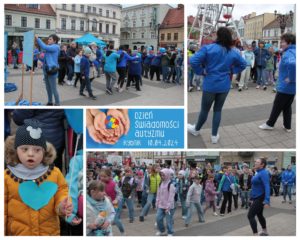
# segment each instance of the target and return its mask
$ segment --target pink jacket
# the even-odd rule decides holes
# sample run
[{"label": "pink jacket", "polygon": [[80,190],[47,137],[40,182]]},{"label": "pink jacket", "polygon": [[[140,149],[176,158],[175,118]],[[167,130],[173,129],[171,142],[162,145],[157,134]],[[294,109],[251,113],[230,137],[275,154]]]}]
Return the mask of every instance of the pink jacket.
[{"label": "pink jacket", "polygon": [[174,208],[174,202],[175,190],[175,186],[172,184],[171,183],[168,191],[168,187],[171,180],[171,170],[166,168],[162,169],[161,172],[163,172],[165,176],[165,180],[161,182],[160,186],[159,186],[156,198],[156,207],[159,208],[163,209],[167,209],[169,210]]},{"label": "pink jacket", "polygon": [[217,189],[215,187],[213,181],[208,181],[207,179],[205,187],[205,198],[207,202],[212,201],[216,200],[215,199],[215,195],[217,194],[215,190]]}]

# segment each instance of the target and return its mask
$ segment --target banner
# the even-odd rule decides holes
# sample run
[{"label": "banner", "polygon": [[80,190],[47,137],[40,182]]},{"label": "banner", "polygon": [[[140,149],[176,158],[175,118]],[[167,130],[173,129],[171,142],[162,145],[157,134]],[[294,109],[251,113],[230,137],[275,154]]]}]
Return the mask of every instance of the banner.
[{"label": "banner", "polygon": [[34,38],[34,31],[29,31],[24,33],[23,50],[23,64],[25,64],[30,67],[33,67],[33,59],[34,43],[35,39]]}]

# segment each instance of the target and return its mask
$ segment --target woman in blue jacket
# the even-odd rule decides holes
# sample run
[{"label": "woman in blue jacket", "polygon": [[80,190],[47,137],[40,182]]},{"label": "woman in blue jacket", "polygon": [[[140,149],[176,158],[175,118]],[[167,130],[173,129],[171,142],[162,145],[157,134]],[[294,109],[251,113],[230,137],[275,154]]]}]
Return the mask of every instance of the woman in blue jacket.
[{"label": "woman in blue jacket", "polygon": [[279,67],[279,76],[277,82],[277,93],[274,100],[272,110],[269,118],[267,122],[258,127],[264,130],[273,130],[275,124],[281,112],[283,113],[283,127],[286,132],[291,132],[292,109],[292,105],[296,92],[296,36],[291,33],[286,33],[281,36],[281,47],[283,51],[282,59],[281,59]]},{"label": "woman in blue jacket", "polygon": [[268,236],[266,225],[266,220],[263,215],[264,208],[268,208],[270,205],[270,177],[269,172],[265,169],[267,164],[267,158],[262,157],[255,160],[255,164],[254,167],[257,173],[252,177],[251,184],[252,184],[251,189],[251,198],[252,203],[249,210],[248,214],[248,218],[254,235],[258,235],[257,224],[255,217],[256,215],[262,228],[262,232],[259,233],[260,236]]},{"label": "woman in blue jacket", "polygon": [[195,74],[200,75],[203,73],[203,66],[204,66],[206,75],[203,82],[203,91],[201,109],[196,126],[188,123],[188,132],[196,136],[200,135],[200,130],[207,119],[212,104],[214,103],[214,109],[211,141],[215,144],[218,142],[219,138],[218,130],[221,119],[221,114],[223,106],[231,86],[230,77],[231,72],[236,73],[242,72],[246,68],[247,64],[246,62],[237,51],[232,50],[232,45],[233,41],[231,31],[225,27],[220,27],[217,32],[217,39],[216,43],[204,46],[190,58],[190,64]]},{"label": "woman in blue jacket", "polygon": [[59,66],[58,61],[58,57],[60,52],[60,48],[58,44],[59,38],[57,35],[53,34],[48,37],[48,44],[46,44],[36,35],[35,37],[38,44],[41,49],[45,50],[44,61],[43,69],[45,85],[46,85],[46,89],[48,97],[48,101],[47,106],[51,106],[53,105],[52,96],[54,96],[55,101],[55,105],[58,106],[60,105],[60,101],[58,91],[57,92],[56,79],[58,74]]},{"label": "woman in blue jacket", "polygon": [[282,174],[282,178],[281,180],[283,188],[283,199],[282,203],[285,203],[286,201],[286,197],[288,194],[289,199],[289,203],[292,204],[292,195],[291,190],[295,182],[295,173],[292,171],[291,166],[292,165],[288,165],[287,170],[285,170]]}]

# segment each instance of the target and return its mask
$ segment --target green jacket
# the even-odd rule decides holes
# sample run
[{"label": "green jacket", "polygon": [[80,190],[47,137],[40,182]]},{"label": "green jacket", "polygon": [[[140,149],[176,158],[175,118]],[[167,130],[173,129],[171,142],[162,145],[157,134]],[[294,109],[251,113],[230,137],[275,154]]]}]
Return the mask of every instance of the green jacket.
[{"label": "green jacket", "polygon": [[159,187],[159,185],[161,181],[160,175],[157,173],[153,176],[154,175],[150,175],[150,193],[156,193]]}]

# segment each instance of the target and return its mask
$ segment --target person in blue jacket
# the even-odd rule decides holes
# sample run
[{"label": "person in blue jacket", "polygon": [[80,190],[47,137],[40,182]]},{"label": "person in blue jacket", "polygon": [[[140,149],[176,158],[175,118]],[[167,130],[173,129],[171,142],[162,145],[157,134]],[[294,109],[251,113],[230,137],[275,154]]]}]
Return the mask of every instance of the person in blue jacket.
[{"label": "person in blue jacket", "polygon": [[78,93],[82,96],[86,96],[83,92],[83,91],[85,88],[86,87],[89,94],[89,97],[94,100],[96,100],[96,96],[94,96],[91,88],[91,84],[89,74],[90,76],[90,63],[89,58],[91,54],[91,49],[88,47],[87,46],[84,50],[84,54],[81,59],[80,64],[80,70],[81,74],[82,84],[80,87],[80,92]]},{"label": "person in blue jacket", "polygon": [[212,143],[216,144],[219,139],[218,129],[221,121],[221,114],[223,106],[231,86],[230,75],[231,72],[238,73],[242,71],[246,68],[247,64],[246,62],[238,52],[232,49],[232,43],[233,43],[231,31],[225,27],[220,27],[217,32],[217,39],[216,43],[210,44],[203,47],[190,58],[190,64],[195,74],[200,75],[203,73],[203,69],[202,65],[204,65],[206,74],[203,81],[203,90],[201,108],[197,123],[196,125],[188,124],[188,132],[196,136],[200,135],[200,130],[207,119],[212,104],[214,103],[212,127],[212,135],[211,137]]},{"label": "person in blue jacket", "polygon": [[140,56],[138,56],[137,50],[134,50],[132,56],[132,58],[128,60],[129,64],[128,73],[128,80],[126,86],[126,88],[127,90],[130,86],[131,81],[134,81],[135,83],[136,91],[141,91],[140,85],[140,81],[142,72],[142,60]]},{"label": "person in blue jacket", "polygon": [[256,68],[257,74],[257,85],[256,89],[258,89],[263,86],[263,90],[265,90],[267,89],[266,84],[266,76],[265,72],[266,64],[267,61],[271,56],[268,50],[264,48],[265,46],[265,45],[264,41],[260,41],[259,44],[259,48],[255,49],[253,53],[254,53],[255,57]]},{"label": "person in blue jacket", "polygon": [[110,45],[108,48],[107,52],[104,54],[102,54],[105,60],[104,70],[106,78],[106,93],[110,95],[114,94],[113,93],[112,88],[114,85],[116,81],[117,77],[116,75],[117,61],[120,57],[120,55],[115,52],[114,51],[113,45]]},{"label": "person in blue jacket", "polygon": [[288,165],[287,169],[282,173],[282,178],[281,180],[283,188],[283,199],[282,203],[285,203],[286,201],[286,197],[288,194],[289,199],[289,203],[292,204],[292,195],[291,191],[293,186],[295,182],[295,174],[292,170],[291,165]]},{"label": "person in blue jacket", "polygon": [[150,74],[148,74],[150,69],[150,65],[152,61],[153,57],[154,59],[154,53],[153,55],[154,51],[153,50],[149,50],[149,52],[146,57],[144,61],[145,74],[144,77],[148,79],[149,78],[148,75]]},{"label": "person in blue jacket", "polygon": [[279,67],[279,74],[277,82],[277,92],[273,104],[272,110],[269,118],[267,122],[258,127],[264,130],[273,130],[276,122],[281,112],[283,113],[283,129],[287,132],[291,132],[292,110],[292,105],[296,92],[296,36],[291,33],[286,33],[281,36],[281,47],[283,51],[282,59],[281,59]]},{"label": "person in blue jacket", "polygon": [[55,105],[58,106],[60,105],[60,101],[59,96],[57,89],[56,80],[58,73],[59,66],[58,62],[58,58],[60,50],[60,48],[58,44],[59,38],[57,35],[53,34],[48,37],[48,44],[45,44],[36,34],[35,37],[37,43],[41,49],[45,50],[43,69],[45,85],[46,85],[46,89],[48,97],[48,101],[47,106],[51,106],[53,105],[52,96],[54,96],[55,101]]},{"label": "person in blue jacket", "polygon": [[161,63],[162,53],[166,51],[165,50],[164,48],[161,48],[157,54],[157,55],[154,56],[151,61],[150,66],[150,80],[152,81],[154,76],[154,72],[156,75],[156,80],[159,81],[160,81],[160,73]]},{"label": "person in blue jacket", "polygon": [[251,195],[250,199],[252,202],[247,216],[249,220],[251,228],[253,232],[253,235],[258,235],[257,223],[255,217],[256,215],[262,228],[262,232],[259,233],[260,236],[268,236],[265,216],[264,218],[263,213],[264,208],[268,208],[270,205],[270,177],[269,173],[266,169],[267,162],[267,158],[261,157],[257,159],[256,158],[254,168],[256,172],[251,181]]},{"label": "person in blue jacket", "polygon": [[120,57],[118,61],[117,67],[117,71],[119,75],[118,82],[118,86],[117,88],[119,92],[121,92],[123,91],[123,87],[126,75],[126,73],[127,61],[136,59],[136,56],[132,56],[128,55],[124,49],[124,46],[120,46],[119,51],[116,53],[120,55]]}]

